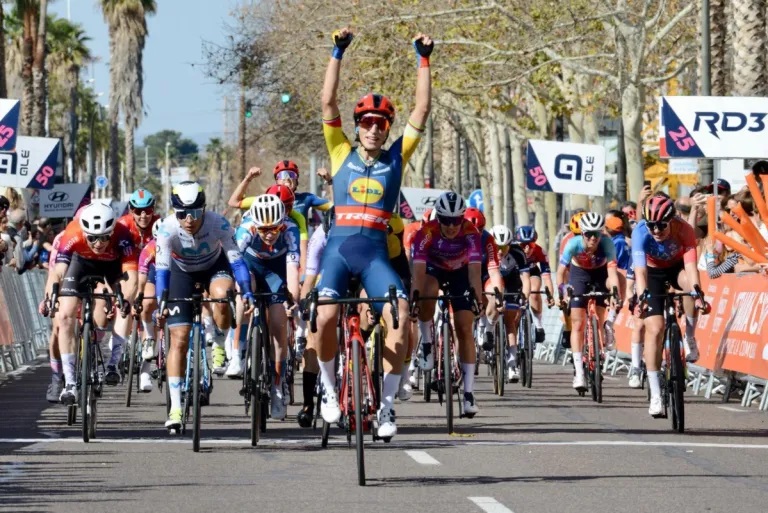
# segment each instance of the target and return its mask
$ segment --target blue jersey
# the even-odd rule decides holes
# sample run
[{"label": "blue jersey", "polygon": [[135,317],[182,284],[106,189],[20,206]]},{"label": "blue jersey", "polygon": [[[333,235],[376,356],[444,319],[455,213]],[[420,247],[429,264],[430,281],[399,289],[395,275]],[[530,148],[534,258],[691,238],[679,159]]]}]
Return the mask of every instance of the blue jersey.
[{"label": "blue jersey", "polygon": [[328,199],[319,197],[309,192],[297,192],[295,195],[295,199],[293,209],[301,214],[305,219],[309,220],[308,214],[311,207],[317,210],[324,211],[328,210],[333,205]]},{"label": "blue jersey", "polygon": [[284,258],[288,264],[299,265],[299,230],[296,224],[287,218],[284,222],[283,229],[277,239],[271,246],[266,244],[260,236],[252,218],[246,217],[236,231],[235,238],[239,250],[248,257],[260,260],[270,260],[278,258]]},{"label": "blue jersey", "polygon": [[616,251],[616,255],[618,268],[626,271],[630,271],[632,267],[631,249],[630,248],[623,233],[620,233],[612,236],[612,238]]},{"label": "blue jersey", "polygon": [[572,265],[585,269],[596,269],[605,266],[616,266],[616,249],[611,238],[605,234],[601,234],[597,249],[594,253],[587,252],[584,245],[584,236],[575,236],[568,241],[562,254],[560,260],[560,264],[564,266]]}]

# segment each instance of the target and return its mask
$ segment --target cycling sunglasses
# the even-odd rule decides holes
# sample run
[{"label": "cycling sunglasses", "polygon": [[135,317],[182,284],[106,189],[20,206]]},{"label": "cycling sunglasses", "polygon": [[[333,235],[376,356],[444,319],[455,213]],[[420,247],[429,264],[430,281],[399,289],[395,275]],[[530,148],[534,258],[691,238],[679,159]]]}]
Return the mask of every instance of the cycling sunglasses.
[{"label": "cycling sunglasses", "polygon": [[359,126],[366,130],[370,130],[374,125],[378,128],[378,130],[383,132],[389,130],[390,126],[389,120],[383,117],[375,116],[371,116],[369,115],[361,117],[358,123]]},{"label": "cycling sunglasses", "polygon": [[437,218],[438,222],[442,225],[451,226],[458,226],[462,224],[464,220],[464,216],[454,217],[444,216],[438,215]]},{"label": "cycling sunglasses", "polygon": [[101,235],[91,235],[89,234],[85,236],[88,243],[94,244],[97,242],[101,242],[105,243],[109,241],[111,237],[111,234]]},{"label": "cycling sunglasses", "polygon": [[665,230],[666,230],[670,223],[662,221],[658,221],[660,222],[646,222],[646,224],[649,230],[653,232],[653,231],[657,231],[661,232]]},{"label": "cycling sunglasses", "polygon": [[199,220],[202,216],[205,208],[197,208],[195,209],[175,209],[175,215],[178,220],[183,220],[187,218],[187,216],[191,216],[193,220]]},{"label": "cycling sunglasses", "polygon": [[280,171],[275,177],[275,181],[280,180],[291,179],[295,181],[298,181],[298,174],[292,171],[286,170],[282,171]]},{"label": "cycling sunglasses", "polygon": [[585,238],[600,238],[601,236],[601,232],[599,231],[584,231],[583,234]]},{"label": "cycling sunglasses", "polygon": [[143,213],[149,216],[153,215],[154,213],[154,207],[145,207],[143,208],[131,208],[132,212],[133,213],[138,216],[139,216]]}]

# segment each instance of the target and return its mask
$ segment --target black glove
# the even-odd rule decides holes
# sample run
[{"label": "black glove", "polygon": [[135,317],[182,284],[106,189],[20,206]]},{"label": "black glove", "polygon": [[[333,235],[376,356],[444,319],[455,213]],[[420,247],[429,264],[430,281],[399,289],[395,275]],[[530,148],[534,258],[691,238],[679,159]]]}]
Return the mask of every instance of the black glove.
[{"label": "black glove", "polygon": [[418,56],[428,58],[431,54],[434,48],[434,42],[427,45],[422,42],[422,39],[416,39],[413,41],[413,45]]}]

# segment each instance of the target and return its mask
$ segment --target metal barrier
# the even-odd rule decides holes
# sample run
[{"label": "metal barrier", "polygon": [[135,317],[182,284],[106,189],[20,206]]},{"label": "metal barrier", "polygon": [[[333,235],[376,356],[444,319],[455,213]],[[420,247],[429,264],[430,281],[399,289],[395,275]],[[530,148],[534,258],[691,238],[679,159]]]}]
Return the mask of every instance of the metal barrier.
[{"label": "metal barrier", "polygon": [[42,317],[38,312],[38,306],[43,298],[47,274],[47,270],[29,270],[21,276],[8,267],[0,271],[0,374],[4,374],[30,362],[47,351],[48,341],[51,325],[50,319]]}]

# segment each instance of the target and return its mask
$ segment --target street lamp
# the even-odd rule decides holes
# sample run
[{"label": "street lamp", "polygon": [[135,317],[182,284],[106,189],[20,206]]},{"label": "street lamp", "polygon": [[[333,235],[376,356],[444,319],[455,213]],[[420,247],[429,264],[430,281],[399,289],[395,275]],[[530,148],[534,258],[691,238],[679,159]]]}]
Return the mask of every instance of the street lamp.
[{"label": "street lamp", "polygon": [[166,215],[170,214],[170,164],[169,151],[171,144],[168,140],[165,145],[165,164],[163,172],[163,191]]}]

